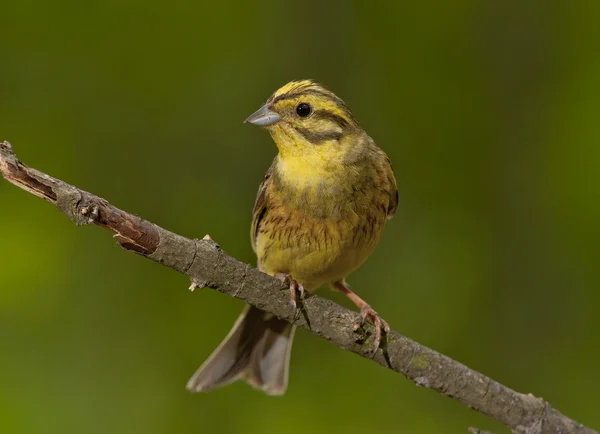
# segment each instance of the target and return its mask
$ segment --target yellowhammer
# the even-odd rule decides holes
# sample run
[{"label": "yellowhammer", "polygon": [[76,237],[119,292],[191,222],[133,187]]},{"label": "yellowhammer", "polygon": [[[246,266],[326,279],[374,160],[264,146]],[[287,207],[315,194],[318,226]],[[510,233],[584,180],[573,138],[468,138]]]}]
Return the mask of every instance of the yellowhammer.
[{"label": "yellowhammer", "polygon": [[[395,178],[388,157],[361,128],[341,99],[312,80],[292,81],[276,91],[260,109],[247,118],[245,122],[264,127],[269,131],[279,151],[260,186],[254,207],[251,231],[252,245],[257,255],[259,269],[289,284],[293,309],[296,310],[296,292],[313,291],[325,284],[346,294],[360,309],[362,318],[372,320],[377,330],[375,345],[379,347],[382,331],[389,331],[389,327],[366,302],[350,290],[344,278],[367,259],[380,239],[386,220],[392,217],[397,209],[398,197]],[[188,382],[190,391],[207,391],[240,378],[271,395],[282,395],[287,387],[290,355],[295,326],[257,308],[247,306],[226,338]]]}]

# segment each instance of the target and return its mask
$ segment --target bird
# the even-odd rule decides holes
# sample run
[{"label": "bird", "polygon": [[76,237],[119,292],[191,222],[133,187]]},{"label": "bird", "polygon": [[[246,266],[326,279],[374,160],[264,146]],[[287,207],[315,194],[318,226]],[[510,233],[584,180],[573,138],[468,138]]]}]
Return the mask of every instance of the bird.
[{"label": "bird", "polygon": [[[325,285],[346,295],[359,308],[362,321],[371,321],[376,328],[375,351],[380,347],[382,335],[390,330],[388,325],[371,306],[351,290],[345,278],[368,258],[380,240],[386,221],[394,215],[398,207],[398,189],[390,160],[360,126],[342,99],[314,80],[296,80],[285,85],[273,93],[265,104],[243,122],[266,128],[277,146],[278,152],[259,187],[253,211],[251,239],[259,270],[280,279],[290,290],[290,302],[295,314],[298,293],[312,292]],[[224,340],[189,380],[186,388],[193,392],[206,392],[240,379],[269,395],[283,395],[288,385],[290,355],[295,328],[292,324],[258,308],[247,305]]]}]

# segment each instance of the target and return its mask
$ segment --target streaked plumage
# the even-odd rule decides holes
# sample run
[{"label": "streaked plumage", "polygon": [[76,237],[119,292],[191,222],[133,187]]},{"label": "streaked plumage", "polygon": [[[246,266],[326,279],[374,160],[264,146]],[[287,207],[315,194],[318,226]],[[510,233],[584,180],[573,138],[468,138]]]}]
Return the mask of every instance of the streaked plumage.
[{"label": "streaked plumage", "polygon": [[[347,287],[344,278],[366,260],[380,239],[386,220],[395,214],[398,204],[397,187],[390,162],[385,154],[360,127],[342,100],[315,82],[304,80],[289,83],[274,93],[262,107],[246,121],[267,127],[279,151],[259,188],[253,214],[251,233],[252,245],[257,255],[259,268],[266,273],[281,277],[298,289],[312,291],[326,284],[347,294],[361,309],[362,318],[371,318],[378,329],[377,346],[382,330],[388,327],[370,307]],[[227,338],[191,379],[187,387],[194,391],[205,391],[243,377],[252,385],[270,394],[283,394],[287,386],[288,366],[294,327],[255,308],[246,308]],[[294,309],[296,290],[291,290]]]}]

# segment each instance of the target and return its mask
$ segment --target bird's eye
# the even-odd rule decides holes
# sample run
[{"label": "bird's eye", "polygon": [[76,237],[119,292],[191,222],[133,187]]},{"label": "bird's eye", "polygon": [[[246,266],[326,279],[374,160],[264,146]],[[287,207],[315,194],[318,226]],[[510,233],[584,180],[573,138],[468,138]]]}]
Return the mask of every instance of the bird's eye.
[{"label": "bird's eye", "polygon": [[311,112],[312,111],[311,106],[307,103],[300,103],[296,108],[296,113],[301,117],[307,117]]}]

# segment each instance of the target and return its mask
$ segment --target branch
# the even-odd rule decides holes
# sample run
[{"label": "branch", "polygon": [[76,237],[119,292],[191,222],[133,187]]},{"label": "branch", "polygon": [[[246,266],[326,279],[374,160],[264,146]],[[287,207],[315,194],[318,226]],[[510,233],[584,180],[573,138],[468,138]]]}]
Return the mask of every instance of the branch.
[{"label": "branch", "polygon": [[516,392],[448,357],[394,332],[389,333],[384,351],[374,351],[374,328],[367,324],[356,330],[353,326],[360,319],[358,314],[316,295],[310,295],[303,300],[302,314],[295,318],[289,304],[289,298],[280,281],[227,255],[209,236],[201,240],[185,238],[115,207],[103,199],[29,167],[18,161],[9,142],[2,142],[0,146],[0,172],[7,181],[52,203],[78,225],[95,224],[114,232],[114,237],[125,250],[132,251],[162,264],[190,277],[193,285],[189,288],[208,287],[237,298],[286,320],[350,351],[406,376],[419,386],[432,389],[488,416],[504,424],[515,433],[530,434],[563,433],[592,434],[596,432],[561,414],[541,398]]}]

